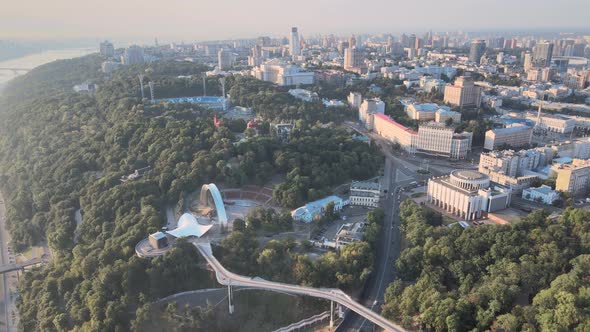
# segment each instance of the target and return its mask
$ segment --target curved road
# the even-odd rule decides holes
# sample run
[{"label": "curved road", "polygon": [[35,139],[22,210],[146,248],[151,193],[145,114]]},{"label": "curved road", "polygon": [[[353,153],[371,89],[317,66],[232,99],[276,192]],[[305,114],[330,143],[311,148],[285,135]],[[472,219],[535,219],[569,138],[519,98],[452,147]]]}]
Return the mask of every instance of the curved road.
[{"label": "curved road", "polygon": [[336,302],[350,309],[388,331],[405,331],[403,328],[393,323],[366,307],[355,301],[342,291],[338,289],[320,288],[314,288],[294,285],[268,281],[258,278],[252,278],[239,275],[231,272],[224,268],[218,260],[213,256],[210,243],[194,243],[199,251],[216,273],[217,280],[220,284],[230,286],[243,286],[275,291],[285,292],[302,295],[310,296],[324,299]]}]

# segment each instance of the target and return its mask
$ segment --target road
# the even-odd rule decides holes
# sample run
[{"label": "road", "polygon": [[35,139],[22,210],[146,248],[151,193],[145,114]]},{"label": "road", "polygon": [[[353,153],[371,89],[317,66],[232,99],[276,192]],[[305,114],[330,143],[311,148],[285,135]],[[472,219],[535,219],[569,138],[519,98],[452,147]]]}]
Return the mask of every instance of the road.
[{"label": "road", "polygon": [[[375,261],[376,261],[374,272],[366,284],[366,286],[361,296],[361,302],[369,306],[376,311],[380,311],[380,305],[383,303],[385,290],[395,277],[394,264],[399,255],[400,250],[401,236],[399,229],[399,220],[398,211],[400,202],[398,198],[399,190],[404,183],[396,181],[396,175],[398,170],[403,171],[396,167],[395,160],[389,152],[384,151],[386,156],[384,175],[384,182],[388,191],[386,198],[381,202],[385,213],[384,228],[380,239]],[[337,331],[361,331],[364,329],[373,330],[373,324],[357,314],[348,312],[345,319],[339,327]],[[411,178],[403,182],[412,182]]]},{"label": "road", "polygon": [[[3,310],[0,310],[1,323],[3,328],[2,331],[16,331],[17,316],[15,316],[13,320],[11,313],[16,313],[16,309],[13,307],[14,303],[11,295],[10,284],[12,279],[16,278],[16,272],[3,273],[0,279],[2,283],[0,290],[0,306]],[[4,266],[14,263],[14,257],[11,261],[11,254],[8,248],[8,238],[5,226],[5,204],[2,196],[0,193],[0,265]]]},{"label": "road", "polygon": [[381,327],[387,331],[405,331],[404,329],[350,298],[347,294],[338,289],[320,288],[314,288],[268,281],[256,277],[252,278],[239,275],[226,270],[216,258],[212,254],[210,243],[194,243],[200,253],[205,258],[216,273],[217,280],[220,284],[230,286],[239,286],[257,288],[267,290],[283,292],[320,298],[333,301],[363,316]]}]

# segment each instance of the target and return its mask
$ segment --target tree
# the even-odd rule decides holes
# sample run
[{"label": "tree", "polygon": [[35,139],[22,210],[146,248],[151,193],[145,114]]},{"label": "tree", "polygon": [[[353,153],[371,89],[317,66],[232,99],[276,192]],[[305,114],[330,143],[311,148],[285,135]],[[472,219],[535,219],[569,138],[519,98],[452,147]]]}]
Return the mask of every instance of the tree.
[{"label": "tree", "polygon": [[335,204],[333,201],[329,201],[324,207],[324,216],[325,216],[327,220],[332,221],[336,219],[337,218],[335,208]]}]

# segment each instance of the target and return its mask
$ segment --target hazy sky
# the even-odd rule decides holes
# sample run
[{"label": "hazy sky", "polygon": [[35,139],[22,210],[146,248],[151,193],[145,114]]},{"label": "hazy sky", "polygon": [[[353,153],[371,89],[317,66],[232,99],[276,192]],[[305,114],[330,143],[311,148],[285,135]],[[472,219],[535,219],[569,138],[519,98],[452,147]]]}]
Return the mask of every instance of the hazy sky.
[{"label": "hazy sky", "polygon": [[0,0],[0,38],[44,38],[89,37],[129,40],[135,38],[186,41],[255,37],[259,35],[286,36],[291,26],[298,26],[303,36],[321,33],[348,34],[353,33],[397,32],[462,30],[550,29],[569,28],[590,29],[590,0],[404,0],[290,0],[89,0]]}]

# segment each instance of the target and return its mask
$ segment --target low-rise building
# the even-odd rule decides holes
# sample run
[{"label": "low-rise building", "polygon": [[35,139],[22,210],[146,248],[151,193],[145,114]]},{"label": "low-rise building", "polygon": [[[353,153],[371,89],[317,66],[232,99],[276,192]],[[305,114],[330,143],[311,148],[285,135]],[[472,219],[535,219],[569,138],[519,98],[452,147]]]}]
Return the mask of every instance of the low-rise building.
[{"label": "low-rise building", "polygon": [[414,120],[423,121],[432,121],[436,119],[436,115],[438,111],[450,111],[450,108],[446,106],[440,106],[434,103],[427,103],[423,104],[413,103],[406,106],[405,110],[408,117]]},{"label": "low-rise building", "polygon": [[344,206],[348,205],[349,201],[346,201],[337,196],[329,196],[318,200],[307,203],[307,204],[292,211],[291,213],[293,220],[308,223],[312,222],[313,220],[322,216],[325,211],[325,207],[328,203],[333,202],[335,211],[340,211]]},{"label": "low-rise building", "polygon": [[453,123],[460,123],[461,121],[461,113],[449,110],[446,110],[441,108],[436,112],[435,117],[435,121],[438,123],[445,123],[449,120],[447,119],[452,119]]},{"label": "low-rise building", "polygon": [[280,86],[310,85],[314,83],[314,72],[310,71],[303,71],[299,66],[284,63],[277,59],[272,59],[251,70],[251,75],[261,80],[272,82]]},{"label": "low-rise building", "polygon": [[288,92],[290,95],[300,100],[307,102],[311,102],[317,100],[319,100],[319,97],[317,93],[309,90],[303,89],[290,89]]},{"label": "low-rise building", "polygon": [[543,185],[539,187],[533,187],[524,189],[522,194],[522,198],[526,200],[538,202],[550,205],[559,198],[559,193],[547,185]]},{"label": "low-rise building", "polygon": [[484,149],[490,151],[498,149],[501,146],[506,145],[512,148],[516,148],[530,145],[532,139],[533,129],[527,126],[511,126],[513,127],[488,130],[485,134]]},{"label": "low-rise building", "polygon": [[381,193],[380,184],[378,181],[353,181],[350,186],[350,204],[352,205],[372,207],[378,207]]},{"label": "low-rise building", "polygon": [[511,189],[495,184],[491,184],[490,178],[486,175],[476,171],[466,170],[457,170],[452,172],[447,176],[437,177],[431,178],[428,182],[427,196],[428,202],[444,210],[465,220],[472,220],[481,218],[486,213],[502,210],[508,207],[510,203],[512,193]]},{"label": "low-rise building", "polygon": [[335,246],[336,250],[341,250],[345,246],[363,240],[367,224],[363,222],[358,222],[354,223],[347,223],[342,225],[337,232],[335,239]]}]

